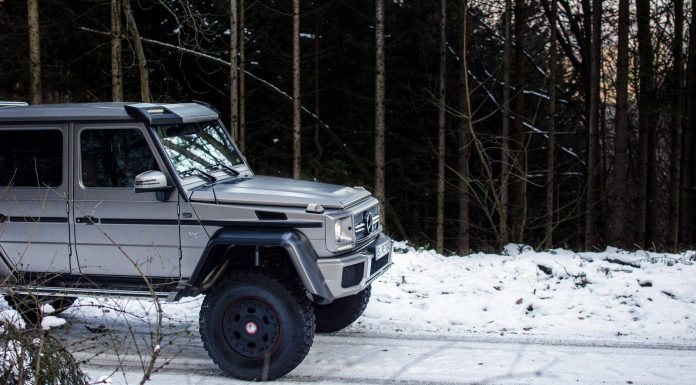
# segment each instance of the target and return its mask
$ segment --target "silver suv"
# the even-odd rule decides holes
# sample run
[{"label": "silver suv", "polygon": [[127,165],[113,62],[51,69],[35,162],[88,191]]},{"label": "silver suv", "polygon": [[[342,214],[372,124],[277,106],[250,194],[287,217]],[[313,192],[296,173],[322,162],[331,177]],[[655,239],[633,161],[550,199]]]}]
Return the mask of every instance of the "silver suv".
[{"label": "silver suv", "polygon": [[161,104],[95,103],[0,107],[0,272],[7,301],[32,322],[41,318],[39,297],[60,311],[71,304],[75,297],[92,295],[149,296],[151,292],[170,301],[205,293],[199,321],[200,335],[211,358],[230,375],[245,380],[273,379],[287,374],[303,360],[311,346],[315,332],[334,332],[351,324],[363,313],[370,296],[370,284],[391,266],[392,242],[382,231],[378,201],[365,189],[255,175],[220,121],[217,112],[203,103]]}]

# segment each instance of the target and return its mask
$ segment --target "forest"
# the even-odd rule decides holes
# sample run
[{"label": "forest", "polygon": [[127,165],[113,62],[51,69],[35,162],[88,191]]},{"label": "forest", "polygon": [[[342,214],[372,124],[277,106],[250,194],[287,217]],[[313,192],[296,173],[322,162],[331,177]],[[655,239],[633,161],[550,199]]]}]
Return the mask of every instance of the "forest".
[{"label": "forest", "polygon": [[696,246],[696,95],[696,0],[436,0],[194,0],[0,0],[0,100],[23,101],[33,104],[108,101],[146,101],[155,103],[200,101],[214,105],[256,173],[367,187],[381,199],[385,229],[397,238],[447,254],[496,249],[512,241],[543,249],[558,247],[592,250],[613,246],[629,249],[678,250]]}]

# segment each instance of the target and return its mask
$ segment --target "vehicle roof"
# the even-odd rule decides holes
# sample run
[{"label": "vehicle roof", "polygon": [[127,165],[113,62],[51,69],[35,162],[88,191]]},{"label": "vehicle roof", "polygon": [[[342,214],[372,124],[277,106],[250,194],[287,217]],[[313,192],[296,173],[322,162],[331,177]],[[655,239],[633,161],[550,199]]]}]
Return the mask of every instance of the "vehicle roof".
[{"label": "vehicle roof", "polygon": [[180,122],[197,121],[217,119],[217,112],[202,104],[196,103],[157,104],[151,103],[103,102],[97,103],[51,104],[24,106],[14,106],[0,108],[0,122],[47,122],[70,121],[119,121],[136,120],[154,124],[152,117],[146,112],[153,109],[166,109],[167,115],[177,117]]}]

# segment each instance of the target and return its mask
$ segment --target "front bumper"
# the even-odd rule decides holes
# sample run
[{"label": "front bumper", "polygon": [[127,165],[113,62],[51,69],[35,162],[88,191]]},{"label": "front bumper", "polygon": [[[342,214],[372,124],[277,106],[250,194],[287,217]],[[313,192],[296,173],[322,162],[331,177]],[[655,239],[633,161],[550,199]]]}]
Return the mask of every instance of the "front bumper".
[{"label": "front bumper", "polygon": [[366,247],[354,253],[347,254],[334,258],[318,258],[318,266],[334,299],[352,295],[361,291],[387,270],[392,265],[393,242],[388,236],[382,233]]}]

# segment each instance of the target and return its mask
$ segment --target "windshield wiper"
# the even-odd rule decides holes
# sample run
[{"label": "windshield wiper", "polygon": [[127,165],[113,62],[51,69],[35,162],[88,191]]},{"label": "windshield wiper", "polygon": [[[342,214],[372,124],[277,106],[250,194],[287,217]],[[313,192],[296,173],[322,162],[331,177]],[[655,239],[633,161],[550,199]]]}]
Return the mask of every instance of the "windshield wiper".
[{"label": "windshield wiper", "polygon": [[240,173],[232,168],[222,163],[216,163],[206,168],[206,170],[222,169],[232,176],[235,177],[240,175]]},{"label": "windshield wiper", "polygon": [[195,167],[192,167],[180,173],[181,176],[184,177],[191,175],[195,173],[198,175],[196,176],[202,177],[212,183],[216,181],[218,179],[211,175],[211,174],[200,169]]}]

